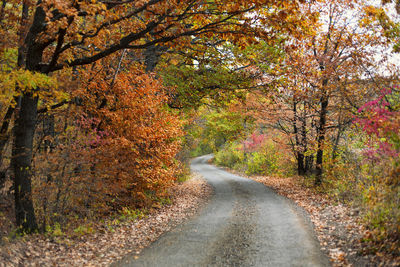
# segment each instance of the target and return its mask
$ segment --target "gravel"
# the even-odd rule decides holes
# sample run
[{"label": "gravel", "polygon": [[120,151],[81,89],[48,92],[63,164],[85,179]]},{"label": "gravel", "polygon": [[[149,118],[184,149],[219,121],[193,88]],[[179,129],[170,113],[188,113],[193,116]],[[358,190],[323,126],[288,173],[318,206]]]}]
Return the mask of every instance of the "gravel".
[{"label": "gravel", "polygon": [[303,213],[297,211],[287,199],[277,194],[260,183],[229,173],[206,163],[212,156],[205,156],[195,159],[192,163],[192,170],[198,172],[210,183],[214,190],[214,194],[207,206],[196,216],[167,233],[139,254],[130,254],[113,266],[330,266],[329,260],[322,252],[312,230]]}]

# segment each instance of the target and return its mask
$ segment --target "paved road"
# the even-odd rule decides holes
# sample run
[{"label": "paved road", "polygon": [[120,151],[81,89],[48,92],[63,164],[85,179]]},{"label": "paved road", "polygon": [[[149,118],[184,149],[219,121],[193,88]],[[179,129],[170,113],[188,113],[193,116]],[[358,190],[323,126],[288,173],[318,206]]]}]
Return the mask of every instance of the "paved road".
[{"label": "paved road", "polygon": [[215,193],[207,206],[201,211],[199,215],[173,230],[165,234],[157,241],[143,251],[136,260],[131,256],[126,257],[114,266],[237,266],[330,266],[329,261],[321,252],[310,225],[302,212],[287,200],[261,184],[229,173],[206,163],[212,156],[203,156],[193,160],[191,166],[192,170],[200,173],[213,186]]}]

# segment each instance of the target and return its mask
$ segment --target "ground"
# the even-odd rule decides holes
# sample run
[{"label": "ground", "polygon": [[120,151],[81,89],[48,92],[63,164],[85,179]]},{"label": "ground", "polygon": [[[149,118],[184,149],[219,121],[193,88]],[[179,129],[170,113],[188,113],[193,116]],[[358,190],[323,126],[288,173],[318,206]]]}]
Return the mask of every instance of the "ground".
[{"label": "ground", "polygon": [[[260,182],[273,189],[279,194],[288,198],[307,211],[314,226],[314,230],[320,243],[322,249],[330,258],[334,266],[400,266],[400,258],[389,254],[380,253],[372,254],[366,254],[363,252],[367,246],[361,242],[368,230],[364,228],[360,219],[358,209],[353,207],[347,206],[332,200],[326,195],[319,193],[305,186],[301,177],[293,177],[285,178],[269,176],[245,176],[248,178]],[[239,172],[228,170],[235,173]],[[240,175],[245,175],[241,172]]]},{"label": "ground", "polygon": [[177,184],[172,190],[173,204],[165,206],[159,209],[155,210],[146,217],[136,221],[129,221],[116,226],[111,229],[104,224],[99,224],[93,234],[84,235],[79,238],[71,239],[64,237],[60,238],[52,237],[46,237],[38,235],[5,242],[0,247],[0,266],[107,266],[111,263],[120,259],[125,255],[129,253],[138,253],[145,247],[152,243],[163,233],[171,229],[193,215],[207,200],[211,193],[211,189],[203,179],[196,174],[193,179],[187,181],[182,184]]},{"label": "ground", "polygon": [[287,199],[277,194],[262,184],[240,176],[231,174],[206,162],[212,156],[204,156],[192,160],[191,169],[201,174],[214,189],[214,193],[208,204],[193,218],[171,230],[138,255],[133,253],[114,265],[119,267],[140,266],[161,266],[165,267],[190,266],[202,267],[207,266],[256,266],[260,267],[275,266],[298,266],[305,267],[330,266],[328,258],[321,252],[320,247],[305,212]]},{"label": "ground", "polygon": [[[173,204],[155,210],[145,218],[135,221],[130,221],[114,226],[111,230],[104,225],[98,225],[94,234],[85,235],[74,239],[39,236],[41,235],[31,236],[11,241],[3,238],[0,248],[0,266],[30,266],[34,265],[47,266],[51,265],[66,266],[107,266],[113,262],[120,260],[127,254],[134,259],[138,258],[142,249],[158,239],[160,235],[173,229],[189,217],[193,217],[210,197],[212,189],[198,174],[195,178],[173,188]],[[332,201],[325,195],[317,193],[303,185],[301,178],[297,177],[286,178],[258,176],[246,178],[255,180],[271,188],[277,193],[290,199],[308,213],[321,248],[331,260],[334,266],[400,266],[400,259],[387,255],[378,253],[367,255],[362,254],[365,246],[361,241],[367,230],[363,228],[358,215],[358,210]],[[231,244],[244,245],[244,252],[248,244],[246,237],[254,232],[250,226],[245,236],[235,235],[247,221],[242,218],[254,214],[248,199],[243,195],[243,203],[237,203],[237,211],[234,216],[241,219],[231,222],[232,233]],[[220,245],[216,250],[220,255],[213,260],[224,260],[224,255],[235,254],[240,261],[243,255],[234,250],[224,249]],[[13,224],[2,224],[6,218],[3,213],[1,219],[2,226],[1,230],[5,231]],[[236,194],[241,195],[240,189],[236,189]],[[9,205],[3,201],[1,205]],[[219,252],[222,248],[223,253]]]}]

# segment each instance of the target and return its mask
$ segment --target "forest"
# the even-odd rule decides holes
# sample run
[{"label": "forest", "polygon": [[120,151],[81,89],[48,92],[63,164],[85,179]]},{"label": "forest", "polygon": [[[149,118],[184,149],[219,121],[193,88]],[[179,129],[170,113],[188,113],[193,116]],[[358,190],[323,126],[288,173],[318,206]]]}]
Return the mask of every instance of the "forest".
[{"label": "forest", "polygon": [[368,233],[362,240],[366,245],[365,253],[379,253],[400,259],[400,0],[231,0],[0,0],[0,225],[0,246],[5,246],[14,239],[30,235],[55,236],[74,234],[93,234],[96,222],[122,215],[137,219],[149,211],[173,203],[170,188],[190,178],[190,159],[213,152],[215,164],[249,176],[262,176],[296,180],[299,190],[307,189],[357,210],[357,219]]}]

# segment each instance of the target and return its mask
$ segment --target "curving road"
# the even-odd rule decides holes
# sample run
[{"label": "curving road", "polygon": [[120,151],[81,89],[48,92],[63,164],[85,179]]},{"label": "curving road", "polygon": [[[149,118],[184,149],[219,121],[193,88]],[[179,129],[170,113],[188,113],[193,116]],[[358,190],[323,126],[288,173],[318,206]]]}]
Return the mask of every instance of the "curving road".
[{"label": "curving road", "polygon": [[114,266],[237,266],[330,266],[328,259],[321,253],[319,245],[314,236],[310,224],[301,211],[288,201],[260,183],[234,175],[206,163],[212,157],[208,155],[194,159],[191,166],[192,170],[201,174],[213,187],[215,194],[207,205],[198,216],[162,236],[161,238],[143,251],[135,261],[134,256],[127,256]]}]

